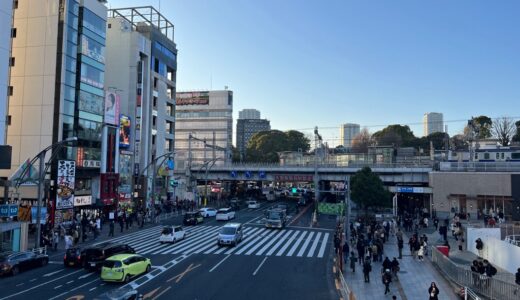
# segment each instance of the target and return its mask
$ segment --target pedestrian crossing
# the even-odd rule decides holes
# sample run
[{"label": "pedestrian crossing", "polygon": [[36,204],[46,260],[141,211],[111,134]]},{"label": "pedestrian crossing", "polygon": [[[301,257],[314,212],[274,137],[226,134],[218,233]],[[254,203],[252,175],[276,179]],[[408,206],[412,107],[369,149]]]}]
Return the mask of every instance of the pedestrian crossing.
[{"label": "pedestrian crossing", "polygon": [[164,255],[173,254],[214,254],[256,256],[279,256],[304,258],[323,258],[330,239],[330,233],[299,229],[290,229],[274,230],[261,227],[244,227],[243,233],[245,238],[235,247],[221,247],[217,245],[217,236],[221,226],[200,226],[188,226],[184,228],[187,233],[186,238],[173,244],[159,244],[159,237],[163,226],[157,226],[112,239],[110,242],[125,243],[131,246],[140,254]]}]

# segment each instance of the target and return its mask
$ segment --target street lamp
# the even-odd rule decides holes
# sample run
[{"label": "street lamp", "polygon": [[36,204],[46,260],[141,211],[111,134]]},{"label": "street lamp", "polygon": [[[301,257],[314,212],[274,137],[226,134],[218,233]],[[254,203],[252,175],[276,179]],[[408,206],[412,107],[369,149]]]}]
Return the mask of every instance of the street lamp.
[{"label": "street lamp", "polygon": [[152,187],[151,198],[152,206],[151,204],[152,220],[156,219],[155,218],[155,183],[157,172],[157,161],[162,158],[164,158],[164,159],[159,165],[160,167],[164,161],[168,157],[174,157],[176,152],[174,151],[169,151],[153,159],[141,172],[139,177],[143,176],[145,171],[151,166],[153,166],[152,177]]},{"label": "street lamp", "polygon": [[43,193],[42,191],[44,182],[44,178],[48,167],[45,167],[45,158],[47,151],[51,150],[56,148],[49,160],[49,166],[55,158],[58,154],[59,150],[65,144],[77,141],[77,137],[69,137],[69,138],[53,144],[44,149],[38,153],[22,171],[21,175],[17,180],[15,187],[17,189],[23,182],[23,178],[32,166],[35,164],[36,160],[39,160],[38,180],[37,191],[37,197],[38,201],[37,208],[37,230],[35,242],[35,248],[40,247],[41,223],[41,209]]}]

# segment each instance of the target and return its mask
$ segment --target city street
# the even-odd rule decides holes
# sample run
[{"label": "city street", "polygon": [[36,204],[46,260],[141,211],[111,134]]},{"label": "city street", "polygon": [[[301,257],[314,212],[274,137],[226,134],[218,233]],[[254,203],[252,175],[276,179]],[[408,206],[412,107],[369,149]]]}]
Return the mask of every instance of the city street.
[{"label": "city street", "polygon": [[[151,272],[133,280],[126,285],[138,290],[147,299],[166,299],[174,297],[178,299],[325,299],[338,299],[331,271],[332,236],[333,232],[329,229],[304,227],[301,223],[296,221],[309,219],[310,210],[301,210],[301,214],[295,214],[294,203],[289,209],[289,226],[281,230],[267,229],[262,225],[263,211],[276,203],[263,202],[260,208],[256,209],[243,208],[237,212],[236,219],[232,221],[244,224],[244,239],[235,247],[220,247],[216,245],[217,232],[225,222],[218,222],[211,218],[196,226],[186,226],[187,238],[174,244],[159,244],[159,236],[163,225],[157,225],[111,239],[111,241],[130,244],[138,253],[151,259],[153,266]],[[10,288],[0,290],[0,299],[92,299],[101,294],[125,285],[100,281],[99,274],[80,269],[63,268],[62,254],[52,255],[49,265],[12,276],[5,277],[0,279],[2,286]],[[164,222],[164,224],[181,224],[182,218],[176,217]],[[290,226],[292,222],[299,226]]]}]

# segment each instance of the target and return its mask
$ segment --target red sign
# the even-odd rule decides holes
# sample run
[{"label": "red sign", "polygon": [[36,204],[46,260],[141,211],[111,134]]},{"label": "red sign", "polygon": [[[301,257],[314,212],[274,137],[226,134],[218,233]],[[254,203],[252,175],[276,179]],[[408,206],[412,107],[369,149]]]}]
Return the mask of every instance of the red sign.
[{"label": "red sign", "polygon": [[119,175],[118,173],[101,173],[100,176],[100,197],[102,202],[106,205],[112,205],[118,197]]},{"label": "red sign", "polygon": [[292,174],[277,174],[279,175],[274,175],[275,181],[298,182],[309,182],[313,181],[313,175]]}]

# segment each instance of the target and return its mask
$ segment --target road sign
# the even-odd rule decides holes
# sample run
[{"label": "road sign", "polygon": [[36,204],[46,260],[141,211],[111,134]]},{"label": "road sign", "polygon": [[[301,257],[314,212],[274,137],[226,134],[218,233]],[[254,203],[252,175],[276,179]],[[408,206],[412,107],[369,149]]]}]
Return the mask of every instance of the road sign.
[{"label": "road sign", "polygon": [[173,160],[168,160],[167,165],[168,165],[168,169],[170,170],[174,170],[174,166],[175,164]]}]

